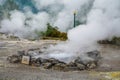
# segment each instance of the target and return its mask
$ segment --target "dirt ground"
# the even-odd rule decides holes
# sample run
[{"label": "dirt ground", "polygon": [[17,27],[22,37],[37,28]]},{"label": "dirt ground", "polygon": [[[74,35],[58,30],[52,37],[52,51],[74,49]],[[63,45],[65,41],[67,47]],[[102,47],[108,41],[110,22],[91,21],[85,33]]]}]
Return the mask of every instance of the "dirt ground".
[{"label": "dirt ground", "polygon": [[86,71],[87,70],[81,71],[66,72],[50,70],[45,70],[38,67],[30,66],[22,64],[12,64],[7,62],[6,59],[8,55],[11,55],[17,53],[17,51],[30,49],[33,48],[40,48],[46,45],[51,44],[55,44],[60,42],[61,41],[48,40],[42,41],[44,40],[38,41],[29,41],[23,40],[25,41],[0,41],[0,80],[120,80],[120,46],[110,45],[101,45],[101,54],[102,56],[101,63],[97,69]]}]

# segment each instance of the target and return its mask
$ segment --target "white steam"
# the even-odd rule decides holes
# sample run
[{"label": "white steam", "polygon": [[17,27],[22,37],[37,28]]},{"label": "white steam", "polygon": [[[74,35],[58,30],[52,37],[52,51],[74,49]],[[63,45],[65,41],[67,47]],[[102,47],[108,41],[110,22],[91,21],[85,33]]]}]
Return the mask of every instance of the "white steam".
[{"label": "white steam", "polygon": [[0,0],[0,5],[1,5],[7,0]]},{"label": "white steam", "polygon": [[67,57],[74,54],[74,55],[79,54],[82,50],[82,52],[92,50],[96,48],[97,41],[100,40],[106,39],[110,39],[115,36],[120,37],[120,0],[34,0],[36,5],[36,7],[41,11],[37,14],[34,14],[30,11],[29,10],[25,13],[19,12],[21,11],[15,11],[17,10],[11,12],[10,17],[11,18],[2,20],[1,24],[1,28],[0,31],[1,31],[14,34],[18,36],[23,36],[21,37],[27,36],[31,36],[31,35],[35,36],[34,34],[34,30],[38,30],[42,31],[46,30],[46,26],[47,22],[53,23],[51,24],[60,28],[58,29],[62,31],[66,31],[69,29],[73,27],[73,11],[76,10],[77,10],[77,20],[81,22],[84,21],[82,22],[86,21],[86,24],[80,25],[73,29],[68,31],[68,42],[67,40],[66,44],[58,44],[57,46],[53,46],[47,50],[50,51],[54,51],[58,50],[61,51],[56,53],[60,53],[63,52],[64,54],[57,55],[57,54],[53,56],[51,53],[50,56],[57,57],[57,58],[61,56],[63,57],[63,55]]},{"label": "white steam", "polygon": [[48,21],[49,23],[49,15],[45,12],[43,12],[35,14],[31,13],[32,12],[23,13],[19,11],[15,10],[16,11],[12,11],[10,14],[12,15],[10,15],[10,19],[3,19],[1,22],[1,26],[2,28],[0,30],[2,32],[8,33],[9,35],[9,33],[14,35],[17,36],[25,38],[31,36],[29,37],[33,37],[36,36],[34,32],[36,30],[44,31],[46,29],[46,25]]},{"label": "white steam", "polygon": [[[69,30],[68,35],[68,39],[69,39],[66,44],[62,43],[64,44],[59,44],[56,46],[52,46],[49,50],[49,51],[51,50],[52,51],[59,50],[64,53],[64,57],[72,56],[70,57],[72,58],[76,56],[81,56],[81,55],[83,56],[84,55],[80,53],[84,53],[84,52],[96,49],[98,49],[97,45],[97,41],[106,39],[110,39],[114,37],[115,36],[120,37],[120,0],[95,0],[93,4],[92,8],[89,13],[87,19],[87,23],[84,25],[80,25],[75,28],[71,30]],[[57,52],[56,54],[59,54],[57,55],[52,57],[56,58],[61,59],[61,54]],[[52,54],[51,52],[50,54]],[[59,58],[58,56],[59,55]]]},{"label": "white steam", "polygon": [[94,0],[69,0],[71,1],[64,0],[58,1],[60,0],[33,0],[35,3],[36,8],[40,11],[36,14],[32,13],[30,8],[27,6],[24,7],[25,12],[17,11],[18,10],[10,11],[9,10],[10,16],[7,20],[6,18],[1,21],[1,27],[0,32],[3,32],[16,35],[24,38],[28,37],[32,37],[28,35],[31,34],[33,36],[35,36],[35,30],[37,30],[41,31],[46,30],[46,25],[48,22],[52,24],[53,26],[57,26],[58,27],[60,31],[67,31],[73,27],[73,14],[74,10],[77,10],[78,15],[77,17],[77,21],[84,21],[86,20],[86,16],[92,6],[91,4],[92,4]]}]

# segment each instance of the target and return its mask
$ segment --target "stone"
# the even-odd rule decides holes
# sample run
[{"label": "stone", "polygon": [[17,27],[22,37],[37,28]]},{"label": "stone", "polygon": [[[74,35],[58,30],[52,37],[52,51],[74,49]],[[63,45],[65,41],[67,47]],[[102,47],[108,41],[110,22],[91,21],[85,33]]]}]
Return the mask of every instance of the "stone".
[{"label": "stone", "polygon": [[89,62],[89,63],[93,63],[97,66],[98,66],[101,58],[102,58],[100,52],[96,50],[94,51],[88,52],[86,53],[88,57],[92,58],[94,60]]},{"label": "stone", "polygon": [[11,56],[10,56],[6,59],[11,63],[17,63],[21,62],[21,57],[17,55],[13,55]]},{"label": "stone", "polygon": [[78,70],[78,68],[74,62],[71,62],[67,64],[67,68],[66,66],[65,69],[67,71],[73,71]]},{"label": "stone", "polygon": [[41,54],[44,52],[40,51],[37,53]]},{"label": "stone", "polygon": [[99,60],[101,57],[100,52],[96,50],[94,51],[88,52],[86,53],[88,57],[93,58],[95,60]]},{"label": "stone", "polygon": [[89,57],[82,59],[80,57],[76,58],[74,62],[79,69],[79,70],[92,69],[96,68],[98,65],[98,60],[94,59],[93,59],[95,57],[93,56],[92,55],[93,58],[92,58],[90,57]]},{"label": "stone", "polygon": [[64,71],[74,71],[79,70],[92,69],[96,68],[98,65],[98,61],[100,60],[101,56],[99,51],[95,50],[96,51],[87,52],[84,54],[88,56],[83,57],[80,56],[78,57],[73,61],[69,63],[66,63],[57,59],[53,58],[48,58],[46,59],[41,57],[37,58],[34,56],[36,56],[40,53],[39,52],[37,53],[33,50],[35,49],[31,50],[33,49],[29,50],[28,52],[22,51],[18,51],[18,54],[10,56],[7,58],[10,63],[18,63],[22,61],[22,57],[24,56],[28,56],[29,57],[29,61],[26,61],[30,63],[28,64],[31,65],[38,67],[41,67],[46,69],[50,69]]},{"label": "stone", "polygon": [[39,54],[37,52],[33,51],[29,51],[25,54],[28,56],[32,56],[30,57],[34,56],[37,56]]},{"label": "stone", "polygon": [[71,62],[66,65],[69,67],[76,67],[76,64],[73,62]]},{"label": "stone", "polygon": [[89,69],[93,69],[97,67],[96,63],[95,62],[91,62],[87,64],[87,68]]},{"label": "stone", "polygon": [[79,70],[85,70],[85,65],[78,63],[76,63],[76,67],[77,66]]},{"label": "stone", "polygon": [[32,51],[39,50],[39,48],[30,48],[32,49],[28,49],[28,51]]},{"label": "stone", "polygon": [[43,65],[42,66],[46,69],[48,69],[52,68],[53,64],[48,62],[47,63],[43,63]]},{"label": "stone", "polygon": [[36,59],[35,62],[39,63],[41,65],[45,63],[49,62],[48,59],[44,59],[40,57]]},{"label": "stone", "polygon": [[77,57],[74,61],[74,63],[84,64],[85,66],[85,62],[79,57]]},{"label": "stone", "polygon": [[17,52],[18,56],[21,56],[21,58],[24,54],[25,56],[25,51],[23,50],[24,51],[19,51]]},{"label": "stone", "polygon": [[56,64],[51,68],[55,70],[60,70],[60,71],[65,69],[67,66],[67,65],[63,63],[60,63]]},{"label": "stone", "polygon": [[49,60],[48,58],[48,62],[51,62],[53,64],[62,63],[64,63],[54,58],[50,58]]}]

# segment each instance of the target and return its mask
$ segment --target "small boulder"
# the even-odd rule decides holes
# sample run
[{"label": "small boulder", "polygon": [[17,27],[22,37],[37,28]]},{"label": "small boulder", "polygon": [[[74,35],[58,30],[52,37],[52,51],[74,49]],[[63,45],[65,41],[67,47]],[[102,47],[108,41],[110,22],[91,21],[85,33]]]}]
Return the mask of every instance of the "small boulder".
[{"label": "small boulder", "polygon": [[88,52],[86,53],[88,57],[93,58],[95,60],[99,60],[101,57],[101,55],[99,51],[95,50],[95,51]]},{"label": "small boulder", "polygon": [[17,63],[21,62],[21,57],[17,55],[13,55],[11,56],[10,56],[6,59],[11,63]]},{"label": "small boulder", "polygon": [[77,66],[79,70],[85,70],[85,65],[78,63],[76,63],[76,67]]},{"label": "small boulder", "polygon": [[17,55],[23,57],[21,56],[25,55],[25,51],[23,50],[24,51],[19,51],[18,50]]},{"label": "small boulder", "polygon": [[37,58],[35,62],[40,64],[41,65],[45,63],[49,62],[48,59],[44,59],[40,57],[38,58]]},{"label": "small boulder", "polygon": [[48,62],[47,63],[43,63],[43,65],[42,66],[46,69],[48,69],[52,68],[53,64]]},{"label": "small boulder", "polygon": [[76,64],[73,62],[71,62],[66,65],[69,67],[76,67]]},{"label": "small boulder", "polygon": [[54,64],[60,63],[60,61],[54,58],[50,58],[49,60],[48,58],[48,62],[50,62]]},{"label": "small boulder", "polygon": [[52,68],[52,69],[57,70],[63,70],[68,66],[66,64],[62,63],[59,63],[55,64]]},{"label": "small boulder", "polygon": [[97,67],[96,63],[95,62],[91,62],[87,64],[87,69],[93,69]]},{"label": "small boulder", "polygon": [[77,57],[74,61],[74,63],[84,64],[85,66],[86,63],[87,62],[79,57]]}]

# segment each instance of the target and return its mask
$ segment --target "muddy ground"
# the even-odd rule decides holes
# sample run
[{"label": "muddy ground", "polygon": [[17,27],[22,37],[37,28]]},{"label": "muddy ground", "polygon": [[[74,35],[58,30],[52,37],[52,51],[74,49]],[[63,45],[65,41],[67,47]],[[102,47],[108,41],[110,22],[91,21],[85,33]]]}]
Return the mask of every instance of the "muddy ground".
[{"label": "muddy ground", "polygon": [[33,48],[40,48],[47,45],[52,44],[60,43],[60,41],[48,40],[42,41],[44,40],[38,41],[28,41],[24,40],[22,41],[0,41],[0,80],[120,80],[120,46],[112,45],[101,45],[101,50],[102,59],[100,64],[98,68],[97,69],[89,70],[68,72],[59,71],[49,70],[45,70],[38,67],[30,66],[22,64],[12,64],[7,62],[6,59],[8,55],[16,54],[17,52],[17,51],[30,49]]}]

